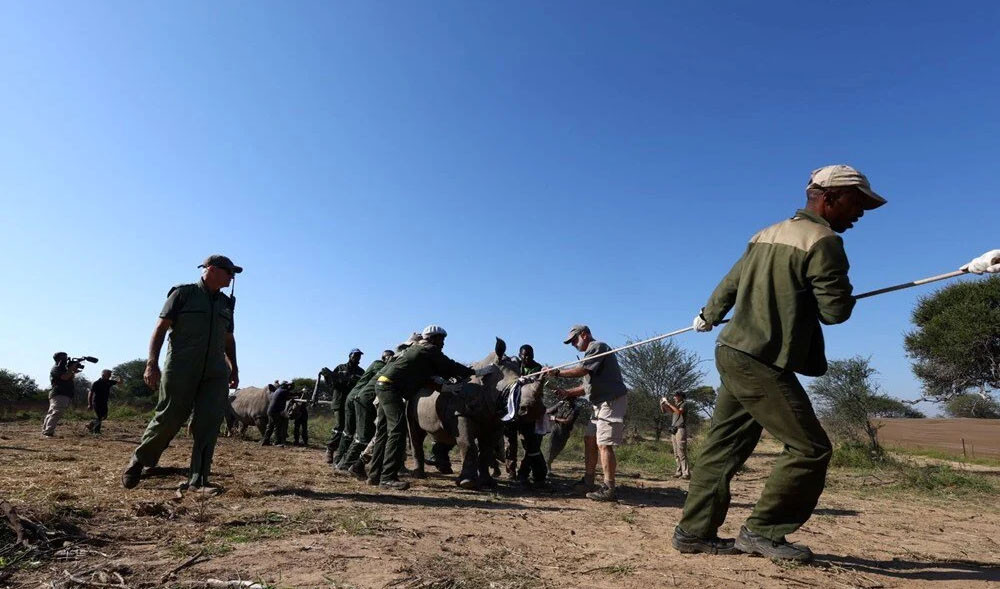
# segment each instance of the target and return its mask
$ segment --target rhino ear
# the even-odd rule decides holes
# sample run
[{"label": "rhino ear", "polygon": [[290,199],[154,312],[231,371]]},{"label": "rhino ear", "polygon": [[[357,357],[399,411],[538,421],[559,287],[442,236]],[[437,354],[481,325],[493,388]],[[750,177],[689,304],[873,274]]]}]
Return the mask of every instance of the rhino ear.
[{"label": "rhino ear", "polygon": [[496,336],[495,352],[498,359],[503,358],[505,354],[506,350],[506,344],[504,340]]}]

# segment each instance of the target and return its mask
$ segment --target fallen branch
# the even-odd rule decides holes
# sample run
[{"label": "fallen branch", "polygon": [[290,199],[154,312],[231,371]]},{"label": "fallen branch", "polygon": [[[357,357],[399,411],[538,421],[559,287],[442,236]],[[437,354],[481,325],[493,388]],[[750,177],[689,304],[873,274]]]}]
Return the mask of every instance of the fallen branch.
[{"label": "fallen branch", "polygon": [[[196,564],[204,554],[204,549],[186,561],[161,576],[160,583],[164,583],[167,579],[183,569]],[[209,560],[207,557],[203,561]]]}]

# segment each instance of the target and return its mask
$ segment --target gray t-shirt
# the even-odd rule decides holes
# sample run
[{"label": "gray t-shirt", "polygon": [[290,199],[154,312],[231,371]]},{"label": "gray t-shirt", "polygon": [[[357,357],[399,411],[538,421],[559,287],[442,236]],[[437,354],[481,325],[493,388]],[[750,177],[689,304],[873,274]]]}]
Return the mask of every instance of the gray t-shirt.
[{"label": "gray t-shirt", "polygon": [[588,345],[582,364],[589,374],[584,377],[583,385],[586,396],[594,406],[616,399],[627,394],[627,390],[622,377],[616,354],[612,354],[598,359],[588,361],[587,357],[607,352],[612,349],[608,344],[594,340]]},{"label": "gray t-shirt", "polygon": [[681,428],[686,427],[686,422],[687,402],[683,401],[678,405],[674,405],[683,410],[683,413],[672,413],[672,419],[671,426],[675,428]]}]

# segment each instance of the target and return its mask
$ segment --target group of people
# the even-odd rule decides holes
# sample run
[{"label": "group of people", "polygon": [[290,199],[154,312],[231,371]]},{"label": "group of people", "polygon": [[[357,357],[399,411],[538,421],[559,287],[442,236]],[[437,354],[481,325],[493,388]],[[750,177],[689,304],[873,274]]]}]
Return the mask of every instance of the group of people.
[{"label": "group of people", "polygon": [[[50,371],[49,408],[43,420],[41,434],[45,437],[53,437],[57,427],[66,411],[70,406],[75,394],[76,386],[75,376],[82,368],[79,361],[71,358],[64,352],[58,352],[53,355],[54,364]],[[112,388],[120,382],[112,378],[112,370],[104,369],[99,379],[91,383],[88,393],[88,410],[94,411],[95,417],[87,426],[87,430],[96,435],[101,433],[103,421],[107,418]]]},{"label": "group of people", "polygon": [[[822,327],[848,320],[855,303],[841,234],[851,228],[865,213],[886,204],[862,173],[844,164],[815,169],[807,181],[805,206],[786,219],[754,234],[742,255],[712,293],[692,323],[696,332],[709,332],[734,310],[715,347],[716,364],[721,380],[714,413],[695,471],[689,473],[685,461],[678,461],[679,476],[691,476],[687,498],[671,544],[682,553],[732,554],[742,552],[798,561],[810,560],[810,549],[785,539],[808,520],[823,490],[832,447],[795,373],[818,377],[827,370]],[[138,485],[143,469],[154,465],[183,422],[193,413],[190,486],[207,488],[227,388],[238,384],[232,300],[220,291],[242,269],[218,254],[204,261],[201,281],[171,289],[151,339],[145,377],[148,385],[161,391],[157,410],[121,478],[126,489]],[[343,407],[328,445],[328,456],[338,470],[351,472],[387,489],[406,489],[407,483],[399,479],[406,446],[405,403],[435,377],[471,378],[477,371],[444,356],[445,329],[431,324],[416,338],[386,352],[364,372],[355,363],[333,378]],[[586,398],[594,407],[594,417],[587,429],[584,484],[593,484],[599,461],[604,483],[587,494],[593,500],[615,499],[616,446],[622,442],[627,405],[626,391],[617,362],[608,345],[596,340],[587,326],[576,325],[564,341],[585,354],[579,366],[562,370],[542,369],[548,376],[583,379],[581,385],[556,391],[562,399]],[[730,480],[752,453],[765,429],[784,445],[754,509],[734,540],[717,537],[730,505]],[[973,273],[1000,272],[1000,250],[991,250],[961,268]],[[682,399],[663,400],[663,410],[674,413],[674,436],[686,436]],[[373,456],[366,473],[356,460],[360,451],[374,438]],[[169,332],[170,344],[164,373],[158,367],[160,347]],[[536,439],[524,436],[529,455],[536,455]],[[541,465],[531,460],[529,470]]]}]

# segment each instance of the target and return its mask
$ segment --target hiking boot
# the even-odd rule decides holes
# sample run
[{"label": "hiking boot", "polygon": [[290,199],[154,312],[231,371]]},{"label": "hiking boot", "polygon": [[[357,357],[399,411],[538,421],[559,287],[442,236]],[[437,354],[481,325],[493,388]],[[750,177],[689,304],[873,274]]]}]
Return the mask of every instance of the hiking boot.
[{"label": "hiking boot", "polygon": [[686,473],[680,476],[680,478],[683,480],[690,480],[691,476],[690,473]]},{"label": "hiking boot", "polygon": [[682,477],[682,473],[678,471],[673,474],[673,478],[680,478]]},{"label": "hiking boot", "polygon": [[758,555],[778,560],[785,560],[799,562],[808,562],[812,560],[813,554],[810,549],[804,546],[790,543],[784,540],[777,541],[766,538],[749,530],[746,526],[742,526],[735,542],[735,548],[742,552],[753,555]]},{"label": "hiking boot", "polygon": [[360,481],[366,481],[368,477],[366,471],[364,464],[359,460],[350,467],[348,469],[349,474]]},{"label": "hiking boot", "polygon": [[602,486],[600,489],[586,494],[586,497],[594,501],[603,502],[612,502],[617,501],[617,497],[616,490],[606,486]]},{"label": "hiking boot", "polygon": [[139,483],[144,466],[133,458],[128,467],[123,472],[121,476],[121,481],[124,488],[129,489],[135,488]]},{"label": "hiking boot", "polygon": [[351,475],[350,471],[346,468],[339,464],[333,466],[332,470],[335,475]]},{"label": "hiking boot", "polygon": [[263,446],[270,446],[273,444],[272,443],[269,439],[265,439],[261,441],[260,445]]},{"label": "hiking boot", "polygon": [[328,447],[325,452],[325,459],[326,463],[331,464],[335,463],[334,462],[334,450]]},{"label": "hiking boot", "polygon": [[408,482],[397,480],[387,480],[379,483],[379,487],[383,489],[396,490],[400,491],[408,489],[410,485]]},{"label": "hiking boot", "polygon": [[594,482],[587,482],[586,477],[582,478],[573,485],[573,491],[576,493],[587,493],[592,491],[599,490]]},{"label": "hiking boot", "polygon": [[477,481],[473,479],[469,478],[460,478],[456,483],[458,487],[468,490],[479,490],[479,485]]},{"label": "hiking boot", "polygon": [[672,538],[672,546],[680,552],[686,554],[701,553],[719,555],[728,555],[737,554],[740,552],[734,547],[735,541],[732,539],[723,539],[718,537],[706,538],[702,538],[686,533],[677,525]]}]

